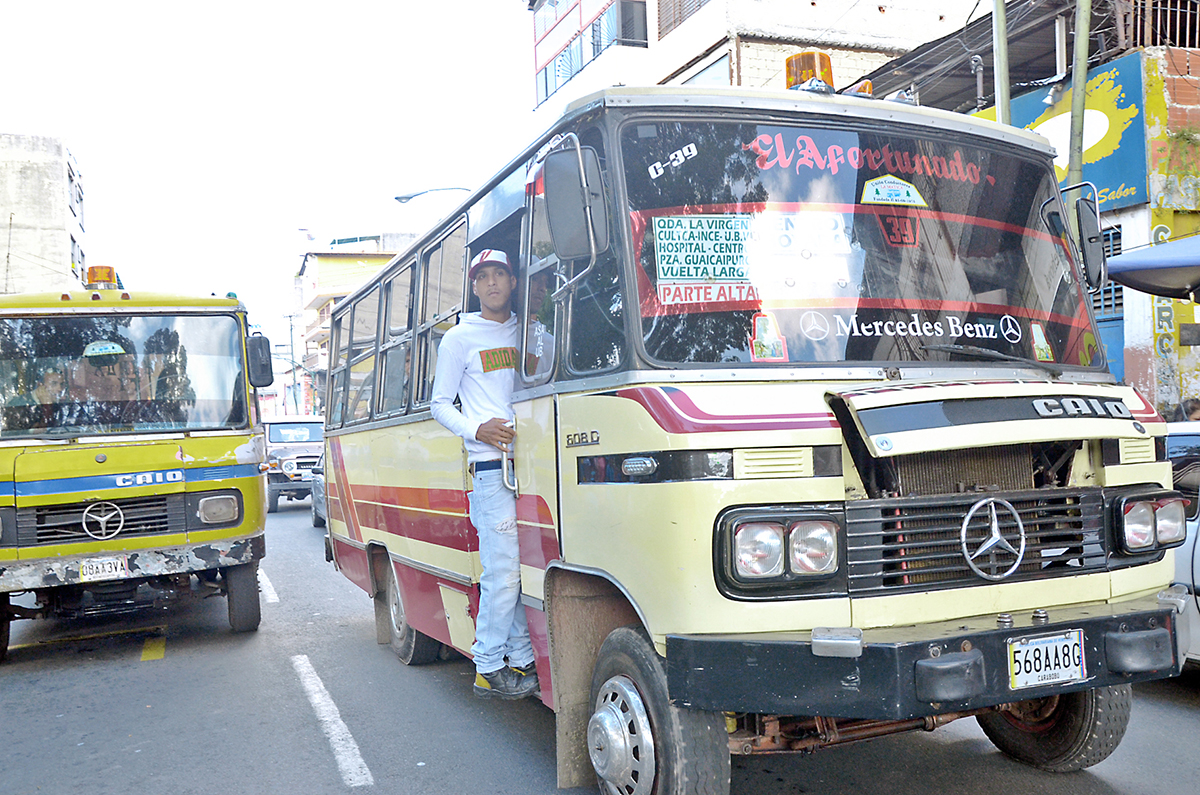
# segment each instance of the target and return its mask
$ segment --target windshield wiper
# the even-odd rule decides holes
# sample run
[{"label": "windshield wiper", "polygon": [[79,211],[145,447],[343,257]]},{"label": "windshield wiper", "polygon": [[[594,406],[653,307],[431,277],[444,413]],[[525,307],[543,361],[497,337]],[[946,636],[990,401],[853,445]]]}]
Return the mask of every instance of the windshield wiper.
[{"label": "windshield wiper", "polygon": [[1046,362],[1016,356],[977,346],[956,344],[923,344],[919,346],[921,350],[928,351],[958,353],[975,356],[981,358],[1031,365],[1049,373],[1054,377],[1060,377],[1063,372],[1061,368]]}]

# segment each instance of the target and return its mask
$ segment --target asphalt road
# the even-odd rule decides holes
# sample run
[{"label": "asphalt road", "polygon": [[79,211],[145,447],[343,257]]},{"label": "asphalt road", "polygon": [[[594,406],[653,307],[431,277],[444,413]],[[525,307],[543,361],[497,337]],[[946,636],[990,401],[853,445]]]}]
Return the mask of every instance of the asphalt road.
[{"label": "asphalt road", "polygon": [[[332,793],[556,793],[552,713],[538,703],[479,701],[471,695],[472,667],[464,658],[407,668],[375,640],[371,600],[323,560],[323,531],[310,526],[308,502],[286,503],[268,519],[268,554],[262,564],[263,622],[257,633],[231,633],[222,598],[186,600],[126,617],[14,623],[9,661],[0,666],[0,793],[251,793],[305,795]],[[1122,795],[1196,792],[1200,785],[1200,672],[1189,671],[1181,679],[1138,686],[1129,733],[1112,757],[1088,771],[1070,775],[1043,774],[1015,763],[997,753],[970,718],[933,732],[898,736],[806,755],[734,759],[734,795],[886,792],[892,795],[970,792],[978,795],[1051,792],[1055,795]]]}]

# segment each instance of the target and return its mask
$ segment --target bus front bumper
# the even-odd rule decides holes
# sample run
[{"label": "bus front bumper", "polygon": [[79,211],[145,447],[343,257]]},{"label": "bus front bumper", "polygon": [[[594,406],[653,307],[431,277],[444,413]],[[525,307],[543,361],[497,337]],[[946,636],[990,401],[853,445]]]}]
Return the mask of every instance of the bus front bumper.
[{"label": "bus front bumper", "polygon": [[[1012,628],[1000,628],[995,614],[933,624],[865,630],[857,643],[850,639],[857,631],[817,633],[817,641],[810,632],[715,636],[667,635],[667,671],[670,698],[677,706],[714,711],[881,720],[896,720],[975,709],[1085,689],[1176,676],[1182,669],[1186,630],[1180,616],[1183,600],[1163,599],[1163,594],[1114,603],[1049,609],[1049,621],[1035,625],[1029,612],[1014,616]],[[1054,636],[1077,640],[1084,664],[1071,681],[1036,684],[1037,674],[1014,675],[1010,667],[1029,645]]]},{"label": "bus front bumper", "polygon": [[[163,549],[144,549],[22,561],[0,562],[0,593],[35,590],[110,581],[135,579],[197,572],[248,563],[265,556],[265,536],[259,535]],[[81,577],[81,571],[88,562],[112,561],[119,574],[88,579]]]}]

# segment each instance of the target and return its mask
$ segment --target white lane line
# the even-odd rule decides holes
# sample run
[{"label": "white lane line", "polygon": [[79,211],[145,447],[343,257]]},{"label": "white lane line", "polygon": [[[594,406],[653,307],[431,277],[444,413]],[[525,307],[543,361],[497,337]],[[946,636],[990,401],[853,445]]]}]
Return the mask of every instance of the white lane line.
[{"label": "white lane line", "polygon": [[291,659],[302,685],[334,753],[343,781],[348,786],[353,787],[375,784],[372,775],[362,758],[355,740],[340,717],[340,713],[306,655],[295,655]]},{"label": "white lane line", "polygon": [[258,574],[258,579],[260,588],[268,603],[275,603],[279,602],[279,597],[267,576],[263,570],[259,567]]}]

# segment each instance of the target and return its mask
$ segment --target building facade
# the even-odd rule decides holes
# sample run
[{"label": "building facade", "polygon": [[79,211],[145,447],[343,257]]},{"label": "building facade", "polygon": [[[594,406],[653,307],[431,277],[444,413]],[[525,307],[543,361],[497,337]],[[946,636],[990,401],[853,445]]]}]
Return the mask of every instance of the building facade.
[{"label": "building facade", "polygon": [[947,34],[964,24],[970,8],[947,0],[891,0],[868,3],[784,0],[532,0],[538,113],[550,118],[578,96],[614,85],[703,84],[785,88],[785,58],[803,49],[820,49],[831,56],[836,87],[847,87],[853,80],[926,41]]},{"label": "building facade", "polygon": [[[330,246],[339,250],[306,253],[296,276],[296,282],[301,310],[295,315],[293,330],[296,339],[288,341],[289,351],[281,379],[284,385],[281,413],[323,414],[327,374],[329,370],[330,314],[335,304],[375,274],[394,257],[397,251],[408,247],[415,238],[414,234],[388,234],[377,236],[336,240]],[[292,410],[297,406],[301,409],[297,413]]]},{"label": "building facade", "polygon": [[0,293],[35,292],[79,288],[85,273],[84,240],[84,195],[80,169],[60,138],[0,133],[0,239],[4,244],[4,256],[0,264]]}]

